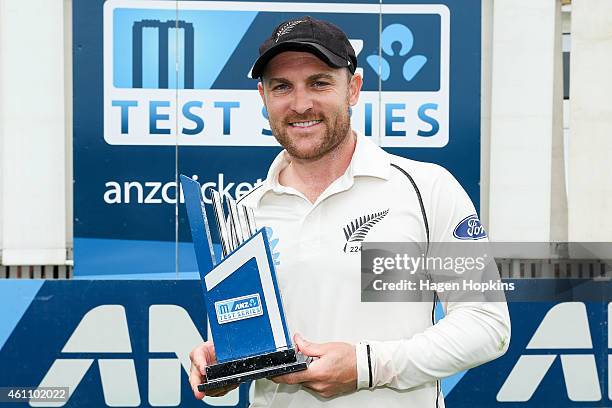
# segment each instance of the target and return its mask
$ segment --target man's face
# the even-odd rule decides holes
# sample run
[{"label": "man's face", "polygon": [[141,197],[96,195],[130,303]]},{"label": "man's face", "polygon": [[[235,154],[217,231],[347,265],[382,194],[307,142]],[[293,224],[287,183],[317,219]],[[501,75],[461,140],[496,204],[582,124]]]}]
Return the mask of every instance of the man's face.
[{"label": "man's face", "polygon": [[343,141],[350,133],[349,107],[357,102],[362,82],[360,76],[354,76],[349,80],[347,69],[334,69],[311,53],[287,51],[275,56],[267,65],[259,90],[267,110],[273,135],[292,157],[303,160],[316,160],[331,151]]}]

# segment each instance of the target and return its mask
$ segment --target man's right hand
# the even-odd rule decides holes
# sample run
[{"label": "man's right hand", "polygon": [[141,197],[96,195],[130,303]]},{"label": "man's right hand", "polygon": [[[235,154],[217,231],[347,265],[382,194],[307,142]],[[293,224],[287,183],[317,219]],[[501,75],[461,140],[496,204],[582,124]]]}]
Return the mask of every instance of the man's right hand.
[{"label": "man's right hand", "polygon": [[[207,365],[216,364],[216,356],[213,341],[207,341],[193,349],[190,353],[191,367],[190,369],[189,380],[196,399],[203,399],[206,393],[198,391],[198,385],[205,382],[206,373],[205,369]],[[206,395],[214,397],[222,396],[226,394],[230,391],[238,387],[240,385],[237,384],[220,388],[209,391]]]}]

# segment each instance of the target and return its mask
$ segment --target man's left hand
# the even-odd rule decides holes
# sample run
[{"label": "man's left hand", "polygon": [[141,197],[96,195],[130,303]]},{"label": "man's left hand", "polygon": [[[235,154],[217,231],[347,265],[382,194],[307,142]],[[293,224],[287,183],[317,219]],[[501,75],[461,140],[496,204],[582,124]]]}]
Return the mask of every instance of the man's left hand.
[{"label": "man's left hand", "polygon": [[313,343],[305,340],[297,333],[294,338],[298,350],[305,355],[314,358],[307,370],[283,375],[271,378],[275,383],[298,384],[313,390],[322,397],[329,398],[344,393],[356,390],[357,379],[356,356],[355,346],[351,344],[338,342],[328,343]]}]

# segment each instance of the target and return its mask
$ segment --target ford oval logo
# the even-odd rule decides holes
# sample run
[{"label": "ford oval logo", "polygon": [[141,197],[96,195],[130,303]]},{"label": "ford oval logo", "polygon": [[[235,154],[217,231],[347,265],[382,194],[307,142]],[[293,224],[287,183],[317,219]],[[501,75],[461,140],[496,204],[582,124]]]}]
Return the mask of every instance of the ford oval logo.
[{"label": "ford oval logo", "polygon": [[486,238],[487,236],[486,232],[476,214],[474,214],[467,217],[460,222],[456,227],[453,232],[453,236],[458,239],[463,240],[476,240]]}]

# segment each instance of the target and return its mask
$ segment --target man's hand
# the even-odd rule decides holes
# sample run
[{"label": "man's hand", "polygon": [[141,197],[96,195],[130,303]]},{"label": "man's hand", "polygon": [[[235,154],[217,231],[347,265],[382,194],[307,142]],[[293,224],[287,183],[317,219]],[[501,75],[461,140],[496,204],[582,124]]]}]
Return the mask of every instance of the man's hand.
[{"label": "man's hand", "polygon": [[357,378],[356,357],[355,346],[347,343],[336,342],[319,344],[306,341],[297,333],[294,340],[299,351],[313,359],[307,370],[283,375],[271,378],[275,383],[300,384],[314,391],[321,396],[327,398],[343,393],[356,390]]},{"label": "man's hand", "polygon": [[[207,341],[193,349],[190,353],[191,367],[190,369],[189,380],[196,399],[203,399],[206,393],[198,391],[197,386],[205,381],[205,377],[206,373],[205,369],[207,365],[216,364],[216,356],[213,341]],[[233,385],[217,389],[211,390],[206,395],[214,397],[221,396],[238,387],[238,384]]]}]

